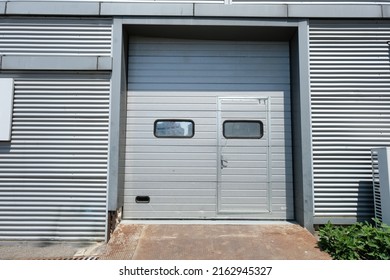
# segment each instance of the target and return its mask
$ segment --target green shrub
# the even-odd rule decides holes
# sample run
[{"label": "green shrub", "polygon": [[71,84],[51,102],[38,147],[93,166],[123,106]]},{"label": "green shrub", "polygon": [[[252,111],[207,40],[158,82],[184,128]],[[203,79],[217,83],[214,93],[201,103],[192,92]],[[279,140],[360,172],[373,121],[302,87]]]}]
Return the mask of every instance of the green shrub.
[{"label": "green shrub", "polygon": [[359,222],[349,226],[335,226],[329,222],[319,230],[319,241],[318,243],[320,248],[331,255],[333,259],[340,260],[390,260],[390,226],[381,223],[377,220],[375,220],[376,226],[366,222]]}]

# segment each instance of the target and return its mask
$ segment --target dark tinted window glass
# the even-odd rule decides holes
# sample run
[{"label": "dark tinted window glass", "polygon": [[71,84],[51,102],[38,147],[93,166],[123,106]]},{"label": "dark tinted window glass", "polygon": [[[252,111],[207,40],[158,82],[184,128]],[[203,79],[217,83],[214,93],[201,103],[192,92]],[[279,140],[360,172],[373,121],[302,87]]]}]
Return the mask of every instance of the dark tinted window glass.
[{"label": "dark tinted window glass", "polygon": [[262,138],[263,134],[263,125],[261,121],[247,121],[234,120],[230,121],[225,121],[223,124],[223,134],[225,138],[230,139],[258,139]]}]

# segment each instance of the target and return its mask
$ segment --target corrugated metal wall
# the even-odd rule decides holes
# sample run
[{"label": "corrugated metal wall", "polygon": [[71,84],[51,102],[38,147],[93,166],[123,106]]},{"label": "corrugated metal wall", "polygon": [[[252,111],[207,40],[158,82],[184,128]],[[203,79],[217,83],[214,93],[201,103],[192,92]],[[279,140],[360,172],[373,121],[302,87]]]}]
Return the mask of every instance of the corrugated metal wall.
[{"label": "corrugated metal wall", "polygon": [[[126,138],[125,179],[124,218],[195,218],[199,219],[218,218],[254,218],[293,219],[291,124],[290,112],[289,46],[287,42],[242,42],[149,38],[134,38],[130,39],[129,54],[128,103]],[[253,215],[217,215],[217,134],[217,96],[260,96],[268,93],[272,101],[272,179],[272,213]],[[171,139],[155,138],[153,134],[153,126],[155,119],[189,119],[195,122],[195,136],[190,139]],[[150,203],[138,204],[134,202],[137,195],[150,195]],[[242,157],[252,162],[261,156],[248,153]],[[250,176],[250,171],[241,170],[246,176]]]},{"label": "corrugated metal wall", "polygon": [[16,79],[15,86],[12,132],[11,142],[0,143],[0,240],[105,240],[106,211],[107,173],[109,98],[110,84],[108,80],[80,79]]},{"label": "corrugated metal wall", "polygon": [[8,20],[0,21],[0,55],[32,55],[49,56],[56,55],[65,56],[69,55],[98,56],[111,56],[111,24],[100,21],[95,23],[75,21],[70,21],[66,22],[57,20],[43,19],[38,21],[24,20]]},{"label": "corrugated metal wall", "polygon": [[[71,71],[71,66],[67,72],[51,72],[14,70],[13,72],[2,72],[1,76],[14,78],[14,93],[11,142],[0,142],[0,240],[104,240],[106,232],[107,175],[110,80],[108,73],[91,72],[87,74]],[[68,56],[83,56],[110,57],[112,44],[112,22],[108,20],[95,20],[36,18],[2,18],[0,22],[0,55],[31,58],[43,56],[56,56],[60,61]],[[39,63],[33,68],[39,71]]]},{"label": "corrugated metal wall", "polygon": [[344,218],[348,221],[373,217],[372,176],[370,149],[373,147],[390,145],[390,77],[389,54],[390,24],[332,24],[310,23],[310,71],[312,115],[315,217],[315,222],[322,223],[329,219]]}]

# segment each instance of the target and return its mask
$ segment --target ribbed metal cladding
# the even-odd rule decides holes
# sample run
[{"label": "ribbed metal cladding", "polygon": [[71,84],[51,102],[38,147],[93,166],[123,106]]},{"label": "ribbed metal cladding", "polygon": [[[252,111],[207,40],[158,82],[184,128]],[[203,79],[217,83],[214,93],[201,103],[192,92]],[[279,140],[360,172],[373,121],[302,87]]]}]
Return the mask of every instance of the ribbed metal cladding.
[{"label": "ribbed metal cladding", "polygon": [[311,24],[310,31],[310,72],[312,115],[314,182],[315,220],[324,222],[329,219],[346,218],[346,220],[365,219],[373,216],[373,200],[371,155],[370,148],[390,145],[390,78],[389,55],[390,25],[372,24],[359,25],[327,24]]},{"label": "ribbed metal cladding", "polygon": [[108,134],[109,102],[110,84],[108,80],[85,79],[81,80],[39,80],[17,79],[15,83],[12,136],[11,142],[0,143],[0,240],[105,240],[106,210]]},{"label": "ribbed metal cladding", "polygon": [[35,21],[29,23],[23,22],[5,22],[0,22],[0,55],[40,55],[47,56],[54,55],[65,56],[69,55],[98,56],[111,56],[111,24],[107,23],[67,23],[61,23],[53,21],[42,20],[40,24]]}]

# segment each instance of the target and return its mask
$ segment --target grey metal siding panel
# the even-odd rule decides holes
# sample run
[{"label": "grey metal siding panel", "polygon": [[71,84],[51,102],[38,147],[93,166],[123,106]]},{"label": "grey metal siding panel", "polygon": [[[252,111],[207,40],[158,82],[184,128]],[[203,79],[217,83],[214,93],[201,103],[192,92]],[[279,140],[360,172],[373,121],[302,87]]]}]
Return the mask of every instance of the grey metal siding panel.
[{"label": "grey metal siding panel", "polygon": [[205,16],[210,16],[221,17],[226,16],[249,17],[278,17],[282,18],[289,17],[314,18],[355,18],[359,17],[368,18],[384,18],[388,17],[388,1],[384,0],[380,1],[364,1],[366,0],[353,1],[349,0],[343,1],[332,0],[328,1],[301,1],[287,0],[283,1],[272,0],[268,1],[254,0],[171,0],[117,1],[113,0],[97,1],[92,1],[72,0],[68,1],[58,0],[46,0],[41,1],[8,1],[6,5],[0,3],[0,13],[11,15],[57,15],[61,16],[68,15],[104,16],[108,15],[131,16],[177,16],[181,17],[190,16],[200,17]]},{"label": "grey metal siding panel", "polygon": [[[223,216],[216,214],[217,178],[217,126],[216,113],[218,96],[234,96],[260,94],[270,94],[274,100],[272,113],[274,146],[271,153],[274,165],[273,204],[273,214],[260,218],[283,219],[293,218],[292,203],[292,163],[290,103],[289,64],[289,51],[288,44],[284,42],[236,42],[168,39],[154,38],[130,38],[129,57],[128,98],[126,133],[126,146],[125,171],[125,195],[124,218],[232,218],[227,215]],[[153,123],[158,118],[168,118],[191,119],[195,122],[195,136],[191,139],[156,139],[153,135]],[[134,200],[136,195],[151,195],[151,204],[136,204]],[[235,215],[235,218],[256,218],[256,216]],[[282,97],[270,91],[284,92]],[[251,160],[254,155],[247,154],[247,160]]]},{"label": "grey metal siding panel", "polygon": [[0,5],[0,14],[5,14],[5,10],[6,4],[5,2],[1,2]]},{"label": "grey metal siding panel", "polygon": [[341,218],[364,219],[373,216],[372,179],[370,149],[374,147],[390,145],[390,129],[388,123],[390,119],[390,95],[389,48],[387,42],[390,37],[390,26],[381,24],[373,25],[368,24],[364,25],[342,24],[337,25],[325,24],[312,24],[310,30],[310,68],[311,90],[313,146],[314,182],[315,217],[316,221]]},{"label": "grey metal siding panel", "polygon": [[11,142],[0,144],[0,239],[6,240],[105,240],[106,212],[108,136],[109,96],[110,84],[108,80],[82,79],[25,79],[17,78],[15,82],[12,133]]},{"label": "grey metal siding panel", "polygon": [[85,3],[87,2],[76,1],[80,3],[68,3],[64,1],[49,1],[51,2],[46,1],[46,3],[41,1],[22,1],[14,2],[9,1],[7,4],[7,14],[13,15],[18,14],[25,14],[46,15],[50,15],[54,14],[61,15],[93,15],[99,15],[100,9],[98,2],[93,2]]},{"label": "grey metal siding panel", "polygon": [[312,164],[312,143],[311,126],[310,93],[309,72],[309,30],[308,21],[304,20],[299,23],[298,31],[290,41],[291,67],[291,74],[292,94],[291,98],[292,106],[293,149],[294,187],[295,218],[298,223],[308,229],[309,231],[314,232],[313,223],[313,187]]},{"label": "grey metal siding panel", "polygon": [[195,4],[194,15],[197,16],[216,16],[221,17],[233,16],[256,17],[268,16],[269,17],[287,17],[288,13],[287,5],[264,5],[266,4],[258,5],[236,5],[214,4],[214,5],[208,3],[204,4]]},{"label": "grey metal siding panel", "polygon": [[9,55],[5,55],[2,59],[1,70],[75,70],[97,70],[98,66],[98,61],[97,57],[86,56],[82,57],[78,56],[67,56],[66,60],[61,56],[33,56]]},{"label": "grey metal siding panel", "polygon": [[319,5],[307,4],[309,5],[301,4],[292,5],[288,5],[288,17],[315,18],[382,18],[382,6],[374,4],[365,4],[367,5],[359,4],[352,5],[346,4],[336,4],[332,5],[326,4]]},{"label": "grey metal siding panel", "polygon": [[122,15],[145,16],[152,16],[156,15],[163,16],[193,16],[194,13],[192,1],[185,1],[182,3],[159,3],[155,2],[149,3],[101,3],[101,15]]},{"label": "grey metal siding panel", "polygon": [[59,56],[111,56],[111,49],[112,27],[110,21],[66,21],[41,19],[40,21],[36,20],[20,20],[4,19],[0,21],[0,55],[20,55]]}]

